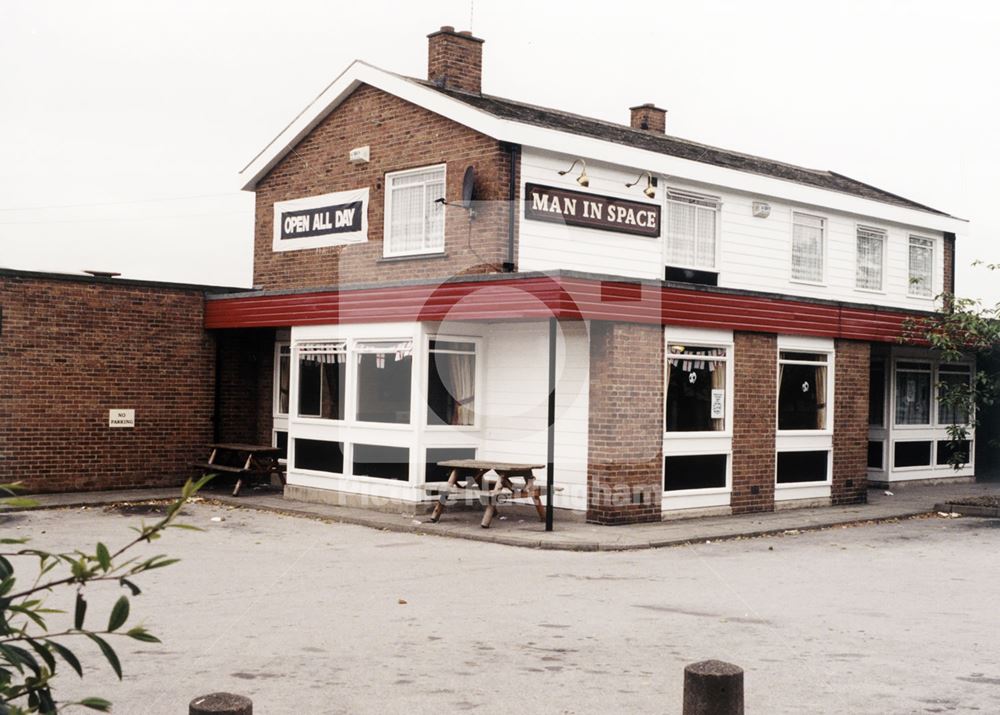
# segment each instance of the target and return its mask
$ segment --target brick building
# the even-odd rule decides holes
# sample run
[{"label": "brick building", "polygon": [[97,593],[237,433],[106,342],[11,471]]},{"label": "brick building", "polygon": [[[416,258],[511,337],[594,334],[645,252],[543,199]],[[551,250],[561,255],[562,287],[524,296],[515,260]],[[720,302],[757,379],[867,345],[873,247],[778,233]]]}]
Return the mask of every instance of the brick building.
[{"label": "brick building", "polygon": [[[256,193],[253,291],[210,293],[181,311],[191,333],[192,394],[198,426],[179,450],[212,432],[232,440],[270,441],[287,451],[288,497],[347,502],[376,498],[413,507],[429,501],[422,483],[442,478],[438,462],[455,456],[546,463],[550,420],[557,507],[584,511],[593,523],[618,524],[705,513],[739,513],[864,500],[867,484],[974,476],[973,444],[967,465],[957,472],[948,465],[947,425],[962,419],[937,402],[937,384],[971,379],[972,361],[948,365],[927,349],[898,344],[904,321],[937,308],[936,296],[954,290],[954,242],[965,221],[850,178],[690,142],[667,134],[666,112],[651,104],[632,106],[630,125],[615,124],[483,94],[483,40],[447,27],[429,35],[427,79],[408,78],[356,61],[244,169],[245,189]],[[549,350],[556,356],[553,383],[549,376]]]}]

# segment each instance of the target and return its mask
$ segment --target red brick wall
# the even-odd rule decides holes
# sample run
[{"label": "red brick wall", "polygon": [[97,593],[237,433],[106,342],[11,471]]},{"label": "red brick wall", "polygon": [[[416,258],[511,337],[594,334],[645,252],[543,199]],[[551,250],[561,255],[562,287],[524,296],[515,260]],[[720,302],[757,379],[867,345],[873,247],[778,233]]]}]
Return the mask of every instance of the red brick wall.
[{"label": "red brick wall", "polygon": [[[22,480],[32,492],[40,492],[176,485],[192,474],[188,463],[206,456],[206,444],[212,441],[214,342],[203,330],[203,295],[201,290],[98,281],[0,276],[0,305],[4,314],[0,339],[0,481]],[[108,428],[108,411],[114,408],[135,408],[136,428]]]},{"label": "red brick wall", "polygon": [[867,463],[869,375],[870,347],[868,343],[846,340],[836,340],[835,357],[835,391],[833,452],[832,497],[833,504],[864,503],[867,497]]},{"label": "red brick wall", "polygon": [[[444,278],[459,274],[497,272],[506,258],[509,157],[498,142],[414,105],[363,84],[307,136],[257,185],[256,198],[254,285],[268,289],[344,286],[359,283]],[[476,218],[470,222],[469,214],[458,206],[446,207],[444,256],[383,260],[384,173],[442,163],[446,164],[446,198],[454,202],[461,198],[464,171],[472,164],[477,172],[475,199],[480,202]],[[368,243],[286,252],[272,252],[273,204],[278,201],[364,187],[370,187]],[[371,163],[352,165],[347,161],[350,148],[370,145]]]},{"label": "red brick wall", "polygon": [[657,521],[661,519],[663,411],[663,329],[658,326],[594,321],[591,326],[589,402],[590,406],[587,520],[594,523],[617,524]]},{"label": "red brick wall", "polygon": [[453,27],[445,26],[439,31],[428,35],[428,79],[445,87],[475,93],[481,92],[482,70],[483,40],[473,37],[469,31],[455,32]]},{"label": "red brick wall", "polygon": [[733,488],[731,503],[733,514],[774,510],[776,406],[777,392],[777,340],[776,335],[734,332]]}]

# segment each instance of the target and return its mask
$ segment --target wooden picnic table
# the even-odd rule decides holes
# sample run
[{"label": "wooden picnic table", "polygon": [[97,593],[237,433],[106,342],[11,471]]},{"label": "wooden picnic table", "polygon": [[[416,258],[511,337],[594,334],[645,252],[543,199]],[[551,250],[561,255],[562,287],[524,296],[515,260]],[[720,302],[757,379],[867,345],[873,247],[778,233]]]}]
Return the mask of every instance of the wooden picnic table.
[{"label": "wooden picnic table", "polygon": [[[438,462],[439,466],[450,468],[450,475],[446,484],[425,483],[425,492],[439,497],[429,521],[436,523],[443,512],[450,496],[459,494],[461,489],[471,496],[478,496],[480,501],[486,508],[481,524],[481,528],[489,528],[499,505],[511,499],[531,498],[541,521],[545,521],[545,509],[541,501],[542,486],[536,485],[533,470],[543,469],[545,465],[510,463],[486,460],[460,459]],[[494,479],[487,476],[491,471],[497,475]]]},{"label": "wooden picnic table", "polygon": [[285,483],[284,468],[279,461],[280,449],[273,446],[238,443],[214,443],[209,445],[211,452],[207,462],[197,462],[192,465],[205,473],[221,473],[234,474],[238,477],[232,494],[237,497],[244,480],[250,481],[255,477],[266,477],[269,481],[272,474],[278,474],[283,485]]}]

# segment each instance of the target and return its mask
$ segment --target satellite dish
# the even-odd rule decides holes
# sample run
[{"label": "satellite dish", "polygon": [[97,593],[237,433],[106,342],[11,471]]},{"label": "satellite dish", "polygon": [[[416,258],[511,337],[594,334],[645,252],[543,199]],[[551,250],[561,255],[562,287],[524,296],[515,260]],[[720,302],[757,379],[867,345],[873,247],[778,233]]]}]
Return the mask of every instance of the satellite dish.
[{"label": "satellite dish", "polygon": [[468,166],[464,174],[462,192],[461,206],[467,209],[471,208],[475,181],[475,172],[473,166]]}]

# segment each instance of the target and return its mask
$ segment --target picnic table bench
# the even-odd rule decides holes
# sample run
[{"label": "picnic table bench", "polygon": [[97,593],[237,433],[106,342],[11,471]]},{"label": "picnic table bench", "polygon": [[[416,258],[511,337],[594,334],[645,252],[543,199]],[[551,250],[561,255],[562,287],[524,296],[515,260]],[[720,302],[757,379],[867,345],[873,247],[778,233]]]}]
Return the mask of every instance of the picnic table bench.
[{"label": "picnic table bench", "polygon": [[[481,524],[481,528],[489,528],[496,513],[498,506],[512,499],[531,498],[540,520],[545,521],[545,509],[540,499],[545,486],[535,484],[534,469],[543,469],[545,465],[507,463],[486,460],[460,459],[443,461],[437,464],[451,470],[447,483],[425,483],[424,488],[426,494],[439,497],[429,520],[435,524],[440,518],[450,497],[462,495],[478,499],[486,508]],[[491,471],[496,477],[487,476]]]},{"label": "picnic table bench", "polygon": [[207,462],[196,462],[191,465],[205,473],[222,473],[237,475],[236,483],[232,494],[237,497],[245,479],[248,483],[254,478],[267,478],[269,482],[272,474],[277,474],[284,485],[285,481],[284,468],[279,461],[280,450],[274,446],[234,443],[215,443],[209,445],[211,452]]}]

